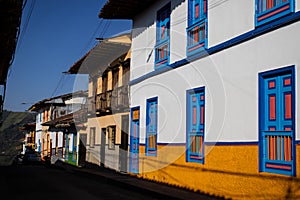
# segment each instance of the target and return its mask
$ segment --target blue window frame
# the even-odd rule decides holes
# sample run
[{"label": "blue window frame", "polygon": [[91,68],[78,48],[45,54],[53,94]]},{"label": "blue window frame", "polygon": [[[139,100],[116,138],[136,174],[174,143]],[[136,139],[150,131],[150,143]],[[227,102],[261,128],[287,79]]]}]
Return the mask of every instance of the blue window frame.
[{"label": "blue window frame", "polygon": [[170,46],[170,3],[169,3],[157,12],[157,18],[156,25],[157,23],[156,33],[156,37],[155,56],[155,69],[165,66],[169,64],[170,50],[169,52]]},{"label": "blue window frame", "polygon": [[140,130],[139,126],[140,122],[140,107],[133,107],[135,108],[131,108],[131,112],[130,117],[131,115],[130,128],[130,154],[129,167],[129,171],[133,173],[139,173],[139,134]]},{"label": "blue window frame", "polygon": [[146,116],[146,126],[147,124],[146,133],[146,155],[149,156],[156,156],[157,154],[157,125],[158,111],[157,107],[158,103],[158,99],[156,96],[155,98],[147,99]]},{"label": "blue window frame", "polygon": [[186,120],[187,126],[187,151],[186,158],[187,162],[193,162],[204,163],[204,143],[205,121],[205,89],[206,88],[203,87],[194,89],[187,91],[187,109],[186,107],[187,113]]},{"label": "blue window frame", "polygon": [[275,19],[279,18],[288,14],[292,12],[294,12],[294,0],[256,0],[256,7],[255,22],[256,26],[258,26],[269,22]]},{"label": "blue window frame", "polygon": [[188,18],[187,39],[187,56],[188,56],[195,53],[205,49],[207,48],[207,0],[188,0]]},{"label": "blue window frame", "polygon": [[265,72],[259,74],[259,149],[260,171],[281,174],[295,176],[295,108],[295,89],[294,70],[294,66]]}]

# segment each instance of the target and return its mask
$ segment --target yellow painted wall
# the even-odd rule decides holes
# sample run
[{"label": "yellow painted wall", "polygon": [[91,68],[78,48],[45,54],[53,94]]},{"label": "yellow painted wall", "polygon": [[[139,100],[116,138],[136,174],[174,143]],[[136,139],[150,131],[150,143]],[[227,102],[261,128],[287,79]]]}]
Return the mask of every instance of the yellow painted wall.
[{"label": "yellow painted wall", "polygon": [[118,75],[119,79],[118,78],[118,83],[117,87],[121,87],[123,82],[123,68],[121,64],[119,67]]},{"label": "yellow painted wall", "polygon": [[41,141],[41,156],[42,158],[48,154],[47,148],[48,144],[47,142],[48,128],[50,127],[46,126],[42,126]]},{"label": "yellow painted wall", "polygon": [[[121,142],[121,116],[124,115],[129,114],[129,112],[124,112],[126,113],[118,113],[113,115],[109,115],[100,117],[92,118],[94,119],[89,119],[89,127],[96,127],[96,137],[95,144],[100,144],[101,142],[100,132],[102,128],[106,128],[106,127],[115,125],[116,127],[116,135],[115,142],[116,144],[120,144]],[[108,138],[106,138],[107,143],[108,142]],[[106,134],[106,137],[108,137],[108,134]]]},{"label": "yellow painted wall", "polygon": [[124,59],[124,61],[128,59],[129,58],[131,58],[131,48],[127,53]]},{"label": "yellow painted wall", "polygon": [[98,77],[97,82],[97,94],[101,94],[102,92],[102,77],[100,77],[102,76]]},{"label": "yellow painted wall", "polygon": [[[205,158],[205,164],[193,163],[186,163],[185,146],[168,146],[164,145],[158,147],[157,157],[150,156],[144,157],[145,146],[140,146],[140,157],[139,168],[140,172],[139,177],[165,183],[187,188],[195,191],[199,191],[218,196],[235,199],[300,199],[300,186],[299,171],[297,170],[297,178],[274,174],[258,172],[258,145],[253,145],[245,146],[240,145],[232,146],[206,146],[204,151],[208,153]],[[297,156],[300,152],[300,145],[296,146]],[[296,162],[299,169],[300,164],[299,155]]]},{"label": "yellow painted wall", "polygon": [[93,88],[93,83],[90,79],[88,86],[88,97],[92,97],[93,95],[93,91],[94,93]]},{"label": "yellow painted wall", "polygon": [[98,121],[97,117],[93,117],[95,118],[88,118],[87,135],[87,145],[90,145],[90,129],[94,127],[96,128],[95,139],[95,144],[100,144],[101,139],[100,136],[100,132],[98,132],[102,129],[100,129],[100,125]]},{"label": "yellow painted wall", "polygon": [[112,86],[113,88],[112,83],[112,71],[108,71],[108,78],[107,89],[108,91],[113,89]]},{"label": "yellow painted wall", "polygon": [[[125,112],[123,113],[118,113],[113,115],[109,115],[100,117],[88,118],[88,123],[87,121],[88,126],[86,130],[87,136],[87,145],[89,146],[90,142],[90,128],[94,127],[96,128],[95,139],[95,147],[91,149],[88,147],[87,150],[87,161],[94,163],[99,163],[99,156],[101,140],[101,136],[100,132],[102,128],[106,128],[108,126],[115,125],[116,127],[116,131],[115,144],[117,144],[117,145],[121,143],[121,116],[124,115],[129,114],[129,112]],[[108,144],[108,134],[106,134],[106,144]],[[95,156],[93,152],[97,152],[97,156]]]}]

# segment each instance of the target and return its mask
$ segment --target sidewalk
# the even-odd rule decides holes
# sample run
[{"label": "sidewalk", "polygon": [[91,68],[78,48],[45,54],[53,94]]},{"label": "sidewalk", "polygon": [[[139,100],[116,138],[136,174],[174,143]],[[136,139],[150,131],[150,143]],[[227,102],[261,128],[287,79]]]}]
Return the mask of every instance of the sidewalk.
[{"label": "sidewalk", "polygon": [[87,175],[92,177],[90,178],[96,178],[95,175],[99,177],[103,178],[108,182],[115,185],[131,190],[140,190],[141,192],[150,196],[156,197],[164,199],[182,199],[217,200],[224,199],[224,198],[213,196],[207,194],[203,194],[199,192],[195,192],[185,189],[177,187],[159,183],[154,182],[138,178],[135,176],[129,174],[125,174],[106,168],[95,165],[96,166],[92,165],[84,167],[78,167],[67,164],[61,161],[57,161],[54,165],[55,166],[63,169],[67,171]]}]

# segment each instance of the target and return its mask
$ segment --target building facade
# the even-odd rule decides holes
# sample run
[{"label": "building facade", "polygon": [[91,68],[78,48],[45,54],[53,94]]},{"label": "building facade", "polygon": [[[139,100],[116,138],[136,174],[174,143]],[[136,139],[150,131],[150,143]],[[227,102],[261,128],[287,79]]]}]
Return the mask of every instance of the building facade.
[{"label": "building facade", "polygon": [[300,33],[300,0],[291,0],[269,1],[270,0],[240,1],[230,0],[226,1],[192,0],[130,1],[126,4],[122,4],[121,0],[107,2],[98,15],[105,19],[133,19],[130,78],[130,172],[140,177],[234,199],[276,198],[295,197],[299,194],[300,161],[299,156],[300,151],[299,114],[300,97],[298,92],[300,72],[299,73],[300,58],[297,51],[300,41],[297,37]]},{"label": "building facade", "polygon": [[128,157],[129,105],[129,78],[130,54],[131,36],[128,32],[124,34],[118,35],[99,42],[96,46],[77,62],[69,69],[69,73],[74,74],[89,74],[88,101],[87,130],[86,145],[86,162],[105,167],[119,171],[127,172],[128,168]]},{"label": "building facade", "polygon": [[35,125],[36,127],[35,122],[30,122],[32,123],[27,123],[20,127],[19,129],[23,131],[24,131],[25,136],[24,141],[22,145],[22,149],[21,154],[24,154],[29,151],[34,151],[35,147],[35,132],[36,130]]},{"label": "building facade", "polygon": [[79,140],[81,131],[84,131],[86,121],[85,117],[87,113],[86,110],[86,103],[87,91],[80,91],[72,93],[66,94],[46,99],[35,104],[28,110],[37,112],[36,123],[35,150],[40,153],[43,160],[49,159],[53,164],[58,160],[74,165],[79,165],[79,148],[80,142]]}]

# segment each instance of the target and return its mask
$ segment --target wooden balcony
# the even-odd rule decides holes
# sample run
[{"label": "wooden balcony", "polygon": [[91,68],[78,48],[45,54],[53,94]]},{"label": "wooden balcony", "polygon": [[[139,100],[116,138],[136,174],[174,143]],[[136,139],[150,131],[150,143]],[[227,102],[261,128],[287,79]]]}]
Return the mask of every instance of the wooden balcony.
[{"label": "wooden balcony", "polygon": [[128,86],[122,86],[100,94],[99,93],[96,97],[96,112],[97,116],[100,116],[110,114],[127,111],[129,110],[129,97],[128,95],[129,91]]},{"label": "wooden balcony", "polygon": [[187,28],[187,54],[189,55],[194,53],[197,52],[205,50],[206,46],[206,41],[207,37],[206,34],[207,28],[206,21],[200,21]]},{"label": "wooden balcony", "polygon": [[97,115],[101,114],[100,113],[104,114],[102,113],[110,113],[111,111],[111,101],[112,91],[108,91],[97,95],[96,98],[96,104],[95,106]]}]

